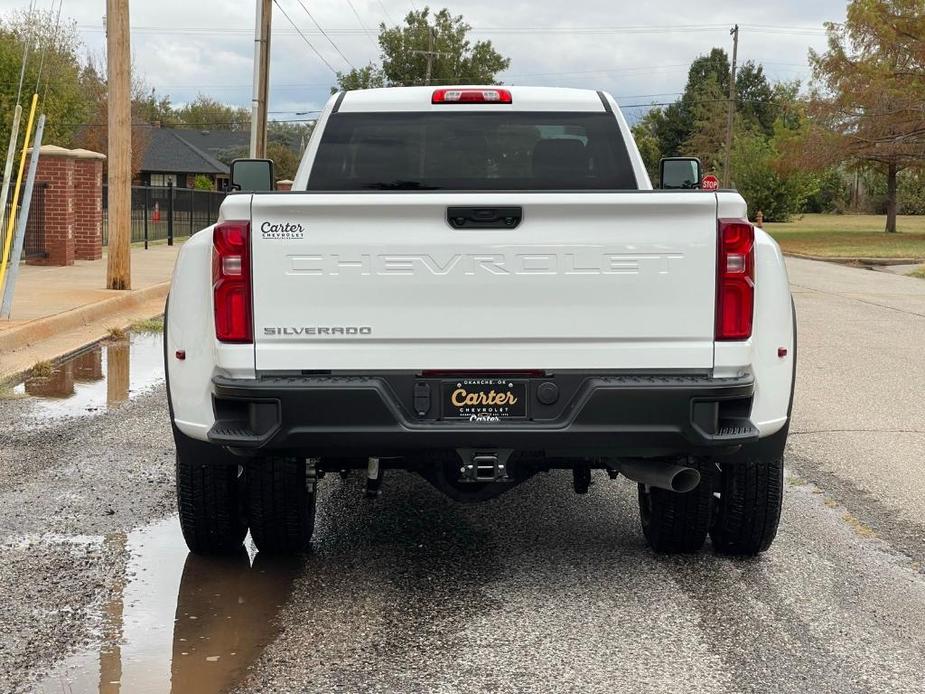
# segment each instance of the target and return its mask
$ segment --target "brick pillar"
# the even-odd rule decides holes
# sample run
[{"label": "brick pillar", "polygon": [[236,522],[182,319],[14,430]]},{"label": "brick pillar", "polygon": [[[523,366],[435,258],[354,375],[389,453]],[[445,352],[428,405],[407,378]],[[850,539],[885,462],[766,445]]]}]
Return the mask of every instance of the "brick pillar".
[{"label": "brick pillar", "polygon": [[293,184],[293,180],[284,180],[277,181],[277,191],[291,191]]},{"label": "brick pillar", "polygon": [[44,243],[46,256],[31,258],[28,262],[35,265],[73,265],[75,254],[75,240],[74,236],[75,216],[74,158],[69,150],[51,145],[46,145],[41,148],[41,153],[37,169],[36,182],[44,182],[48,184],[45,193]]},{"label": "brick pillar", "polygon": [[28,379],[25,384],[25,392],[31,396],[54,398],[66,398],[74,394],[74,381],[73,366],[69,361],[53,369],[51,376],[47,377],[36,377]]},{"label": "brick pillar", "polygon": [[99,260],[102,256],[102,172],[105,155],[87,150],[78,149],[71,152],[74,156],[74,183],[75,205],[74,233],[75,239],[75,259],[80,260]]},{"label": "brick pillar", "polygon": [[102,380],[104,377],[102,366],[102,347],[98,344],[89,350],[72,359],[74,381],[82,383],[92,383]]}]

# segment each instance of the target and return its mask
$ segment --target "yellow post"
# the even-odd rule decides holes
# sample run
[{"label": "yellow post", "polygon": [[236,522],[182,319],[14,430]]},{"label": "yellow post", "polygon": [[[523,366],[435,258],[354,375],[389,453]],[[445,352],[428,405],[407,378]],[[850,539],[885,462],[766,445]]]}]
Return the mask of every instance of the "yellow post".
[{"label": "yellow post", "polygon": [[33,95],[21,157],[11,208],[6,236],[0,266],[0,293],[4,285],[5,277],[15,226],[16,210],[18,205],[26,159],[38,100],[38,93]]}]

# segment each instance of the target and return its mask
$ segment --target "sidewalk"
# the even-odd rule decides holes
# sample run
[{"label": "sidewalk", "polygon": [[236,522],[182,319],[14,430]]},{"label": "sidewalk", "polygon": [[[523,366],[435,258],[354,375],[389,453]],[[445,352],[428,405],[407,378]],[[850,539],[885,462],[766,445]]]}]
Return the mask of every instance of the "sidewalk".
[{"label": "sidewalk", "polygon": [[139,247],[131,249],[132,291],[105,290],[107,260],[105,255],[100,261],[78,261],[69,267],[21,266],[15,293],[11,320],[0,320],[0,380],[23,371],[38,361],[52,359],[103,337],[109,327],[125,327],[132,322],[161,313],[179,246],[156,245],[146,250]]}]

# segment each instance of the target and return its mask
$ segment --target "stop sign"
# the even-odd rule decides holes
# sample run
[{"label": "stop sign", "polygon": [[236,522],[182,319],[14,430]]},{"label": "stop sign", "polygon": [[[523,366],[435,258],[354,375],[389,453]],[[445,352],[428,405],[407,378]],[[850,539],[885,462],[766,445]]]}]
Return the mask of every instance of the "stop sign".
[{"label": "stop sign", "polygon": [[702,178],[701,185],[701,189],[707,191],[714,191],[718,190],[719,186],[718,178],[714,175],[710,174]]}]

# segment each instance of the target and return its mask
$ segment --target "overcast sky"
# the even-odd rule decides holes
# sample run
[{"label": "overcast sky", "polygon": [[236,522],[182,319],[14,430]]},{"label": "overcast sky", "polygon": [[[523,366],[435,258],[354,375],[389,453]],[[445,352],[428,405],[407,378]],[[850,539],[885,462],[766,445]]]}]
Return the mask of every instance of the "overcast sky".
[{"label": "overcast sky", "polygon": [[[462,14],[473,28],[472,39],[490,39],[501,53],[512,59],[510,70],[500,76],[508,83],[605,89],[613,93],[631,118],[643,110],[632,105],[673,100],[684,85],[689,61],[717,45],[731,52],[730,26],[741,24],[739,59],[760,61],[771,79],[807,79],[807,50],[826,46],[822,22],[844,20],[845,0],[780,0],[752,1],[666,0],[605,1],[601,0],[456,0],[444,3],[455,14]],[[252,68],[255,0],[135,0],[131,1],[132,49],[135,65],[149,84],[181,105],[202,92],[230,104],[249,105]],[[421,0],[301,0],[346,59],[322,36],[298,0],[280,0],[274,9],[271,72],[270,118],[299,119],[322,106],[335,79],[332,69],[345,71],[379,57],[375,37],[379,23],[397,24],[412,7],[423,7]],[[102,29],[105,0],[64,0],[63,14],[77,21],[88,52],[103,55],[106,40]],[[319,60],[280,9],[284,10],[332,67]],[[28,6],[28,1],[0,0],[0,13]],[[53,0],[37,0],[38,6],[51,6]]]}]

